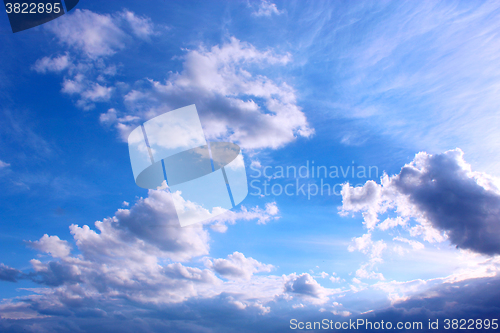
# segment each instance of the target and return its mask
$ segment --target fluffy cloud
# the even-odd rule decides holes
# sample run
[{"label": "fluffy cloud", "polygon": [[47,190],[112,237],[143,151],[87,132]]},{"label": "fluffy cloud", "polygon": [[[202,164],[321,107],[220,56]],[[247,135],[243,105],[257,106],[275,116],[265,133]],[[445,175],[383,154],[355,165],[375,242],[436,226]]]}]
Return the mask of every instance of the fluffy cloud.
[{"label": "fluffy cloud", "polygon": [[[269,51],[260,51],[250,44],[232,37],[229,41],[221,46],[215,46],[208,50],[204,48],[189,51],[184,57],[183,69],[182,73],[174,73],[163,83],[149,79],[149,89],[132,90],[124,98],[125,104],[129,107],[131,114],[146,119],[158,114],[183,106],[195,103],[208,139],[226,139],[238,143],[244,148],[252,149],[265,148],[278,148],[292,141],[298,136],[309,137],[314,131],[309,127],[306,117],[297,104],[294,89],[284,82],[279,85],[264,75],[252,75],[249,70],[267,65],[284,65],[291,60],[289,55],[278,56]],[[117,127],[123,132],[122,137],[126,137],[132,126],[118,122]]]},{"label": "fluffy cloud", "polygon": [[149,258],[155,261],[156,255],[178,261],[185,261],[194,257],[209,254],[209,234],[200,224],[184,228],[180,227],[170,193],[163,191],[149,191],[149,197],[140,200],[130,209],[118,209],[114,217],[96,222],[96,227],[101,233],[97,233],[86,226],[81,227],[74,225],[70,228],[79,249],[89,258],[111,258],[118,254],[127,253],[128,260],[140,262],[145,261]]},{"label": "fluffy cloud", "polygon": [[254,273],[261,272],[270,272],[274,266],[270,265],[263,264],[252,258],[246,258],[241,252],[235,252],[227,257],[229,259],[220,259],[208,260],[205,264],[219,274],[227,278],[232,279],[250,279]]},{"label": "fluffy cloud", "polygon": [[67,241],[62,240],[57,236],[48,236],[46,233],[40,240],[33,242],[27,242],[30,246],[42,252],[50,253],[52,257],[57,258],[61,258],[66,257],[70,254],[71,248]]},{"label": "fluffy cloud", "polygon": [[325,288],[320,285],[311,275],[307,273],[303,273],[299,275],[295,273],[291,274],[283,277],[285,287],[285,291],[290,294],[317,304],[322,304],[329,300],[328,296],[335,292],[331,289]]},{"label": "fluffy cloud", "polygon": [[129,25],[134,35],[142,39],[148,39],[152,35],[156,34],[154,30],[154,26],[150,18],[146,17],[138,17],[135,13],[125,10],[118,15],[125,20]]},{"label": "fluffy cloud", "polygon": [[[473,172],[463,158],[463,153],[459,148],[441,154],[431,155],[423,152],[416,155],[414,160],[402,168],[400,173],[390,177],[385,174],[380,185],[370,180],[362,187],[353,188],[347,184],[342,189],[343,202],[341,214],[362,211],[366,226],[370,231],[377,227],[384,230],[400,225],[405,226],[413,236],[422,235],[426,241],[442,241],[447,238],[459,248],[472,250],[476,252],[489,255],[500,254],[500,194],[497,185],[499,181],[483,173]],[[391,209],[399,216],[395,219],[387,220],[379,224],[378,216]],[[408,219],[413,219],[417,224],[412,227],[407,225]]]},{"label": "fluffy cloud", "polygon": [[39,73],[54,72],[60,72],[68,68],[72,65],[71,60],[67,54],[55,57],[44,57],[36,61],[33,67],[33,69]]}]

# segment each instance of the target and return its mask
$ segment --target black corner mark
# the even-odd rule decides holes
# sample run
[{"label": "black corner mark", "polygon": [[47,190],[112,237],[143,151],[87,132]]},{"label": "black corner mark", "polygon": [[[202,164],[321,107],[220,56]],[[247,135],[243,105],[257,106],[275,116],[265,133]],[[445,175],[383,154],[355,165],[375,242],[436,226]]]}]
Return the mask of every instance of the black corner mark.
[{"label": "black corner mark", "polygon": [[66,6],[66,10],[69,12],[72,9],[78,4],[79,0],[64,0]]},{"label": "black corner mark", "polygon": [[[64,8],[62,4],[61,0],[35,0],[37,1],[29,0],[4,0],[5,7],[13,33],[32,28],[50,21],[59,17],[65,14]],[[68,12],[78,4],[79,0],[65,0],[66,8]]]}]

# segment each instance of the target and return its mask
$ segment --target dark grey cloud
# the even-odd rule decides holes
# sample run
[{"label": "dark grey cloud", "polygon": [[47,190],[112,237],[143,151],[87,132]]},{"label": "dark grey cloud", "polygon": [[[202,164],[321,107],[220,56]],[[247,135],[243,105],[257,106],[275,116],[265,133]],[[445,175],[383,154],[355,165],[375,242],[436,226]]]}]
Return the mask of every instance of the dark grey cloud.
[{"label": "dark grey cloud", "polygon": [[468,171],[461,162],[463,153],[457,149],[443,154],[429,155],[420,167],[410,166],[403,167],[399,175],[392,179],[394,186],[402,193],[409,196],[411,202],[415,204],[432,223],[434,227],[447,232],[450,241],[458,247],[489,255],[500,254],[500,196],[498,192],[485,188],[478,183],[477,179],[470,176]]},{"label": "dark grey cloud", "polygon": [[[500,254],[500,192],[495,183],[495,179],[485,174],[471,171],[470,167],[463,158],[463,153],[459,148],[440,154],[431,155],[423,152],[416,155],[413,161],[402,168],[400,173],[391,177],[385,177],[380,185],[370,181],[361,188],[356,188],[344,186],[343,193],[343,212],[354,211],[365,211],[365,222],[369,228],[375,227],[378,221],[377,215],[386,212],[389,207],[395,208],[397,213],[403,217],[423,220],[432,227],[442,232],[447,236],[451,243],[462,249],[468,249],[478,253],[489,255]],[[428,229],[428,225],[421,225],[422,229]]]},{"label": "dark grey cloud", "polygon": [[0,280],[4,281],[15,282],[22,276],[22,272],[18,270],[5,265],[1,263],[0,264]]},{"label": "dark grey cloud", "polygon": [[[204,299],[192,299],[181,304],[163,306],[138,304],[124,299],[118,299],[113,302],[102,300],[97,302],[82,294],[80,298],[60,292],[57,301],[44,297],[34,298],[23,306],[27,309],[35,310],[51,317],[44,317],[24,319],[0,319],[0,331],[5,332],[172,332],[274,332],[290,332],[290,318],[296,318],[300,321],[320,321],[325,318],[335,321],[354,321],[360,318],[373,322],[378,321],[390,322],[394,325],[398,322],[421,322],[426,326],[429,320],[439,320],[441,329],[435,332],[444,332],[443,325],[444,319],[451,318],[478,319],[497,319],[500,312],[500,278],[487,278],[466,280],[456,283],[445,283],[430,289],[407,300],[385,308],[367,313],[345,317],[326,312],[319,312],[317,307],[292,309],[282,300],[275,300],[272,305],[273,309],[268,315],[262,316],[257,309],[240,310],[230,304],[233,294],[224,293],[212,298]],[[360,327],[359,332],[380,332],[384,330],[367,330]],[[473,332],[494,332],[482,329]]]},{"label": "dark grey cloud", "polygon": [[[378,321],[382,320],[391,322],[420,321],[426,326],[430,318],[433,322],[438,318],[440,325],[440,331],[444,331],[443,326],[445,319],[497,319],[500,312],[500,280],[497,276],[492,278],[486,278],[465,280],[457,283],[445,283],[432,288],[421,294],[414,296],[403,302],[395,304],[394,306],[365,315],[364,317],[372,321]],[[475,332],[485,332],[492,331],[491,327],[489,330],[483,329],[476,329]]]}]

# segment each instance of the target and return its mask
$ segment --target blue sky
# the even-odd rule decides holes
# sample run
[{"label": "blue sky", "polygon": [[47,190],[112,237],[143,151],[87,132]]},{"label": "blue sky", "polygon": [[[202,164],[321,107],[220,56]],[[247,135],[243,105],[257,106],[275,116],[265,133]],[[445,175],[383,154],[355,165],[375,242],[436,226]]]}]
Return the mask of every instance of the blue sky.
[{"label": "blue sky", "polygon": [[[500,268],[500,206],[498,110],[500,6],[497,2],[228,1],[81,2],[68,14],[36,28],[12,34],[6,14],[0,20],[1,60],[0,65],[0,294],[0,328],[7,332],[177,331],[182,332],[289,332],[292,317],[300,321],[365,319],[391,321],[426,321],[451,317],[493,319],[499,308],[497,272]],[[126,137],[136,126],[160,114],[195,103],[208,140],[236,142],[243,150],[248,180],[263,191],[264,181],[278,189],[290,185],[294,195],[257,195],[254,187],[240,206],[210,222],[182,228],[175,222],[170,193],[142,189],[134,183]],[[313,165],[339,170],[339,177],[281,177],[275,173],[281,168]],[[338,194],[311,194],[322,182],[336,187]],[[358,170],[371,168],[378,173],[359,177]],[[306,194],[296,192],[297,184],[305,185]]]}]

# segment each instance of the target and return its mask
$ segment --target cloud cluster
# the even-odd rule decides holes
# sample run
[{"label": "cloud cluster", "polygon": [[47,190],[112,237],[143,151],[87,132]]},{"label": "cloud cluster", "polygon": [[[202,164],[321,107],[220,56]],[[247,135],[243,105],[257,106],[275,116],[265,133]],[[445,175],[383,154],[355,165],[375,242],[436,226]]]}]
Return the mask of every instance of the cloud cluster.
[{"label": "cloud cluster", "polygon": [[106,65],[105,60],[123,49],[133,41],[149,41],[151,37],[158,34],[154,29],[154,25],[148,17],[139,17],[135,13],[126,10],[112,14],[100,14],[87,10],[77,9],[73,12],[43,26],[54,35],[61,46],[67,50],[64,54],[47,56],[37,60],[33,66],[33,70],[43,74],[50,72],[65,74],[62,85],[62,92],[78,98],[76,105],[85,110],[94,108],[96,102],[109,102],[114,95],[116,88],[111,80],[117,71],[117,67],[113,65]]},{"label": "cloud cluster", "polygon": [[[201,316],[207,305],[221,307],[220,312],[245,311],[244,315],[261,315],[270,313],[273,302],[288,302],[295,299],[307,304],[322,304],[328,301],[332,291],[323,287],[309,274],[276,276],[262,274],[271,272],[275,266],[262,263],[237,251],[224,258],[209,258],[210,235],[204,223],[181,228],[177,220],[171,192],[160,190],[150,190],[147,198],[141,198],[128,209],[118,209],[114,216],[95,222],[95,229],[88,226],[71,225],[70,229],[75,245],[56,236],[43,235],[39,240],[27,242],[28,246],[49,255],[50,259],[31,259],[32,270],[28,273],[0,264],[0,280],[12,282],[27,279],[39,284],[41,288],[30,289],[31,295],[19,298],[15,301],[7,300],[0,304],[1,314],[0,326],[7,325],[5,320],[36,320],[40,324],[49,316],[58,325],[63,324],[68,316],[73,317],[73,326],[81,318],[91,317],[95,322],[103,318],[125,318],[138,311],[171,311],[178,318],[187,306]],[[266,221],[277,216],[279,211],[275,203],[269,203],[265,209],[254,208],[233,212],[222,223],[244,220]],[[207,223],[213,224],[216,220]]]},{"label": "cloud cluster", "polygon": [[[422,152],[416,155],[414,160],[402,168],[399,174],[390,177],[386,175],[382,178],[381,185],[369,180],[363,187],[354,188],[347,184],[343,186],[342,192],[343,202],[341,214],[362,211],[365,224],[369,231],[378,228],[384,230],[400,225],[408,229],[413,236],[422,235],[427,242],[448,240],[459,248],[472,250],[478,253],[489,255],[500,254],[500,193],[497,186],[499,181],[485,174],[471,171],[471,167],[465,162],[461,149],[454,149],[441,154],[432,155]],[[390,210],[397,214],[397,218],[390,218],[379,224],[378,216]],[[409,219],[415,220],[416,225],[409,227]]]},{"label": "cloud cluster", "polygon": [[[232,37],[225,43],[207,49],[203,47],[188,51],[183,58],[183,71],[172,74],[163,82],[147,79],[131,91],[127,85],[113,83],[113,77],[117,72],[117,65],[106,65],[105,59],[125,49],[132,39],[148,41],[157,33],[149,17],[140,17],[129,11],[123,11],[112,14],[100,14],[87,10],[76,10],[73,14],[47,25],[47,29],[54,34],[59,43],[68,50],[63,54],[49,56],[39,59],[32,68],[40,73],[54,72],[65,73],[62,85],[62,92],[77,97],[76,106],[86,110],[93,109],[98,102],[108,102],[122,95],[125,112],[113,108],[99,117],[102,123],[116,128],[125,142],[129,133],[139,122],[179,107],[196,104],[208,139],[228,140],[239,143],[243,148],[252,149],[270,148],[275,149],[283,146],[299,137],[310,137],[315,132],[309,125],[305,115],[298,104],[295,90],[281,79],[271,78],[262,74],[263,69],[285,65],[292,60],[289,54],[277,55],[271,50],[258,50],[252,45]],[[263,1],[259,13],[279,13],[274,5]]]},{"label": "cloud cluster", "polygon": [[[279,56],[270,51],[259,51],[252,45],[231,37],[229,41],[221,46],[214,46],[208,50],[202,47],[196,50],[191,50],[184,56],[183,71],[179,73],[174,73],[164,82],[148,80],[149,88],[135,89],[124,95],[124,101],[130,111],[129,115],[140,116],[142,120],[185,105],[196,104],[208,139],[225,139],[238,143],[244,148],[250,149],[269,148],[279,148],[300,136],[309,137],[315,132],[309,126],[305,115],[297,104],[295,90],[285,82],[279,84],[264,75],[254,75],[250,73],[264,66],[277,65],[284,65],[290,61],[290,54]],[[133,126],[127,121],[117,120],[116,127],[121,131],[124,140]]]}]

